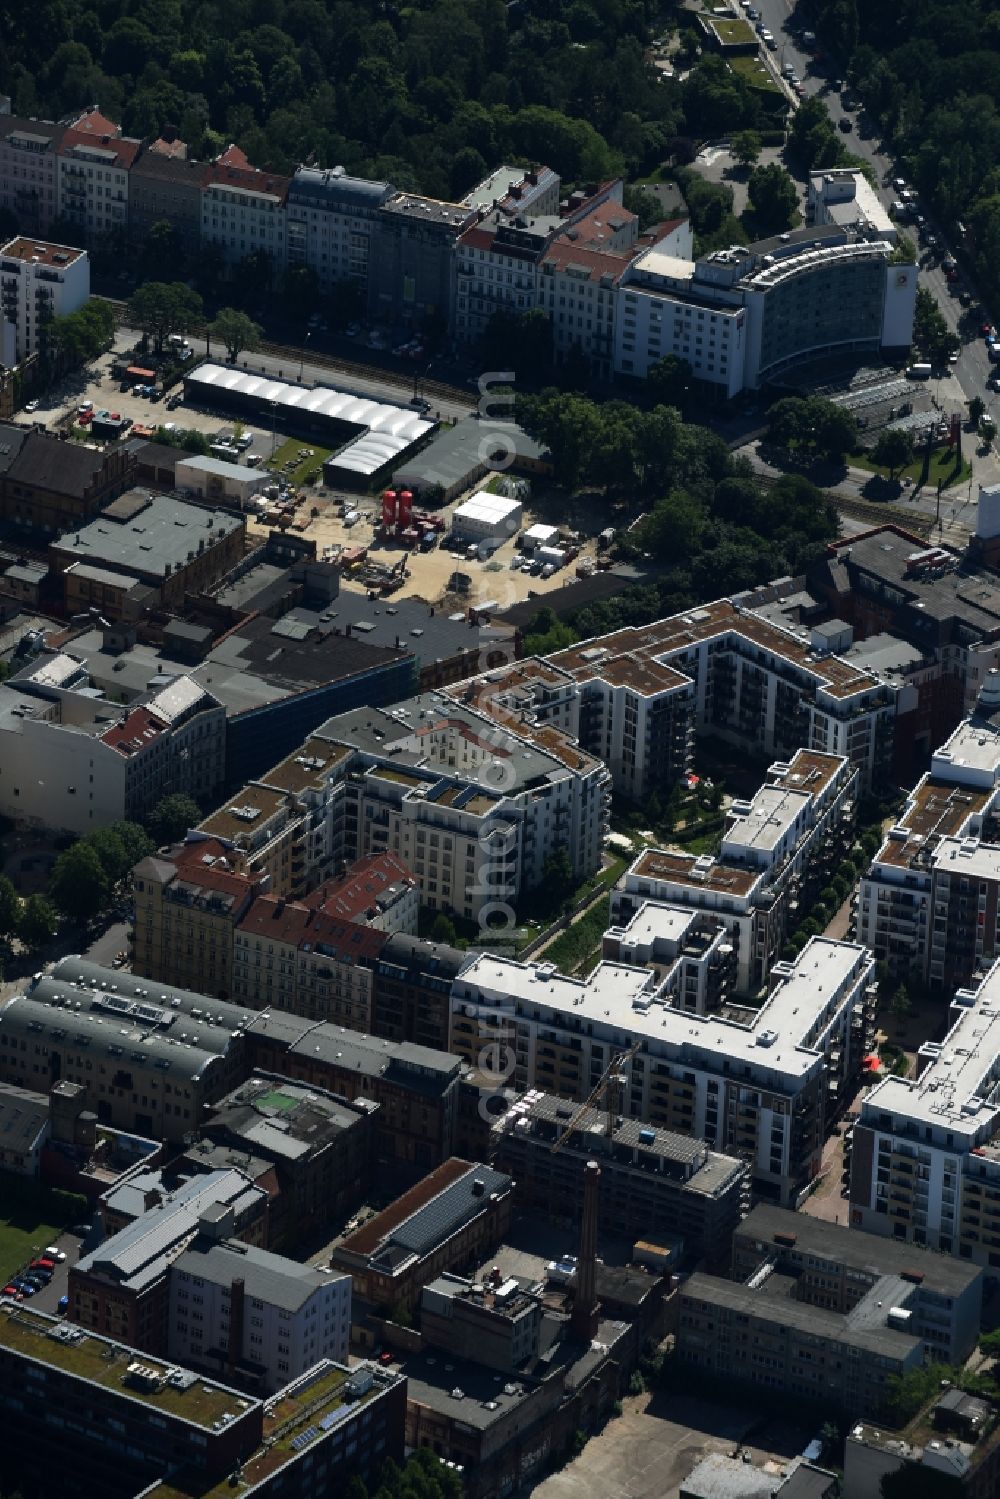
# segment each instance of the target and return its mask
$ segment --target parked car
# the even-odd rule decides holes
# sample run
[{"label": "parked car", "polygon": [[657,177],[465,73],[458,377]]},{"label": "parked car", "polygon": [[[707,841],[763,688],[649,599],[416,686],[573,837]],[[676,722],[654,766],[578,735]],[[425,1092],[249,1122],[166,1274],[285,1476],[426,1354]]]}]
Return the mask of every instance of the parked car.
[{"label": "parked car", "polygon": [[18,1277],[13,1282],[16,1288],[20,1290],[24,1296],[31,1297],[35,1294],[37,1287],[24,1277]]},{"label": "parked car", "polygon": [[11,1297],[16,1300],[23,1300],[23,1293],[13,1283],[9,1283],[0,1290],[0,1295]]},{"label": "parked car", "polygon": [[845,117],[841,117],[838,121],[838,128],[842,133],[847,134],[851,132],[852,126],[850,120]]},{"label": "parked car", "polygon": [[29,413],[37,411],[39,403],[37,399],[31,399],[25,405],[24,410]]}]

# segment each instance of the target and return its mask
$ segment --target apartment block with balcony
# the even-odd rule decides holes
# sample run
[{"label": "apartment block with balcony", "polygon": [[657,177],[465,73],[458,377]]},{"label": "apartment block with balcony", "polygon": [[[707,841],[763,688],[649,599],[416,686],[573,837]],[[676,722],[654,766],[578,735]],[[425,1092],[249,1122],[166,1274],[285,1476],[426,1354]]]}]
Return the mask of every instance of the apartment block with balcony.
[{"label": "apartment block with balcony", "polygon": [[139,862],[133,873],[135,911],[132,968],[135,975],[199,991],[224,1000],[233,996],[233,957],[235,929],[259,891],[266,887],[266,875],[244,869],[229,847],[216,839],[204,837],[152,855]]},{"label": "apartment block with balcony", "polygon": [[66,316],[84,306],[90,295],[90,261],[85,251],[19,236],[0,247],[0,307],[2,314],[3,363],[11,368],[39,350],[45,325],[54,318]]},{"label": "apartment block with balcony", "polygon": [[127,233],[128,226],[129,172],[141,149],[140,140],[123,137],[120,128],[94,110],[82,116],[62,134],[57,151],[57,205],[59,217],[77,226],[85,243]]},{"label": "apartment block with balcony", "polygon": [[523,964],[486,954],[475,955],[453,984],[451,1049],[476,1067],[485,1047],[497,1047],[514,1058],[513,1085],[522,1092],[534,1087],[583,1103],[616,1058],[625,1080],[620,1099],[622,1117],[701,1138],[717,1150],[746,1159],[761,1196],[792,1204],[818,1172],[822,1145],[832,1119],[854,1089],[871,1035],[875,1003],[874,959],[858,945],[813,938],[795,962],[774,965],[771,991],[762,1005],[739,1019],[696,1014],[676,1008],[671,994],[648,969],[603,962],[584,980],[563,977],[551,964]]},{"label": "apartment block with balcony", "polygon": [[25,235],[44,234],[58,215],[56,158],[59,143],[66,128],[65,124],[7,114],[0,117],[0,206],[8,211]]},{"label": "apartment block with balcony", "polygon": [[608,927],[603,936],[602,957],[606,961],[650,969],[675,1008],[702,1015],[719,1011],[732,996],[736,975],[736,949],[728,925],[720,918],[697,910],[645,900],[633,912],[624,925]]},{"label": "apartment block with balcony", "polygon": [[900,978],[910,975],[947,993],[968,982],[1000,953],[1000,671],[989,672],[972,715],[962,721],[932,758],[930,771],[921,777],[862,880],[858,896],[856,923],[858,935]]},{"label": "apartment block with balcony", "polygon": [[322,288],[327,291],[339,281],[355,281],[366,294],[373,219],[376,213],[396,192],[390,183],[352,177],[341,167],[326,169],[313,166],[298,166],[291,180],[286,201],[286,244],[289,270],[304,267],[314,272]]},{"label": "apartment block with balcony", "polygon": [[244,153],[233,144],[207,167],[201,197],[201,242],[215,246],[226,265],[236,266],[249,255],[261,255],[274,274],[284,269],[286,262],[286,202],[290,184],[289,178],[252,167]]},{"label": "apartment block with balcony", "polygon": [[646,901],[701,910],[725,924],[736,954],[735,989],[744,994],[756,993],[765,984],[787,935],[794,911],[805,908],[840,858],[855,821],[859,774],[845,757],[799,749],[788,762],[776,762],[769,768],[767,781],[749,802],[733,802],[718,858],[648,849],[631,865],[612,894],[612,918],[619,926],[630,921]]},{"label": "apartment block with balcony", "polygon": [[622,1237],[659,1242],[662,1235],[683,1240],[683,1255],[717,1264],[728,1261],[731,1239],[749,1194],[749,1177],[744,1161],[712,1150],[701,1140],[627,1119],[612,1122],[597,1108],[583,1110],[554,1095],[532,1090],[515,1101],[494,1124],[490,1159],[517,1182],[518,1207],[575,1228],[582,1215],[585,1161],[596,1158],[601,1168],[599,1208],[600,1220]]},{"label": "apartment block with balcony", "polygon": [[[710,733],[759,753],[789,760],[800,748],[846,758],[859,770],[862,787],[881,782],[888,773],[898,688],[891,680],[830,652],[823,639],[802,628],[777,623],[739,598],[723,599],[640,628],[628,628],[552,654],[548,667],[569,674],[579,685],[581,705],[593,682],[605,693],[636,675],[637,663],[650,667],[650,688],[677,693],[680,717],[656,736],[635,734],[634,763],[624,761],[615,788],[634,796],[663,756],[664,741],[676,743],[678,768],[684,761],[688,692],[693,695],[694,733]],[[588,744],[590,731],[608,738],[606,723],[600,715],[594,729],[580,721],[581,744]]]},{"label": "apartment block with balcony", "polygon": [[866,1095],[853,1136],[850,1163],[850,1222],[855,1227],[983,1265],[990,1280],[1000,1280],[1000,1119],[995,1094],[1000,1071],[1000,964],[996,963],[975,988],[957,990],[949,1012],[950,1026],[943,1042],[926,1042],[919,1048],[915,1078],[886,1078]]}]

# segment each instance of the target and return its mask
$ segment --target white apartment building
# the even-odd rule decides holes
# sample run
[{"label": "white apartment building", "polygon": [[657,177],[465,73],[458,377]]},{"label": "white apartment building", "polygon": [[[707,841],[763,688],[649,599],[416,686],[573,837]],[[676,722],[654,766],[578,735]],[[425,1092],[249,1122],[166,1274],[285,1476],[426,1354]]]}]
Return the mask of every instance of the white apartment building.
[{"label": "white apartment building", "polygon": [[948,992],[967,982],[1000,954],[1000,672],[992,670],[984,683],[978,705],[932,756],[931,767],[910,793],[903,811],[877,853],[860,885],[855,922],[858,936],[899,976],[911,975]]},{"label": "white apartment building", "polygon": [[775,964],[772,989],[762,1006],[739,1021],[677,1009],[649,970],[604,961],[584,980],[563,977],[551,964],[518,963],[487,954],[476,954],[453,982],[450,1050],[478,1066],[485,1047],[496,1045],[513,1064],[513,1076],[503,1078],[520,1091],[536,1087],[583,1102],[614,1061],[625,1080],[619,1094],[620,1113],[657,1126],[695,1135],[716,1148],[748,1160],[760,1195],[794,1206],[817,1172],[828,1122],[857,1079],[874,1008],[874,959],[856,944],[812,938],[794,964]]},{"label": "white apartment building", "polygon": [[0,333],[0,363],[10,369],[38,350],[41,330],[52,318],[70,315],[85,304],[90,296],[90,261],[85,251],[19,236],[0,248],[0,312],[3,318]]},{"label": "white apartment building", "polygon": [[282,270],[286,263],[286,201],[291,179],[251,167],[244,153],[231,145],[207,170],[201,200],[201,237],[203,243],[215,245],[228,266],[237,265],[249,255],[264,254],[275,272]]},{"label": "white apartment building", "polygon": [[651,969],[657,982],[675,1008],[703,1015],[718,1011],[731,995],[735,976],[735,947],[724,922],[701,911],[645,900],[622,925],[612,925],[603,933],[602,956],[605,961]]},{"label": "white apartment building", "polygon": [[854,823],[859,777],[846,759],[799,749],[790,761],[771,765],[767,781],[749,802],[734,802],[718,857],[648,849],[635,860],[611,895],[612,919],[619,923],[629,919],[648,900],[712,914],[725,925],[736,954],[735,989],[744,994],[757,993],[766,981],[788,933],[792,906],[805,906],[839,859]]},{"label": "white apartment building", "polygon": [[349,1343],[352,1282],[350,1276],[321,1271],[232,1238],[217,1243],[203,1233],[174,1261],[169,1270],[168,1357],[184,1367],[236,1374],[271,1395],[325,1359],[346,1363]]},{"label": "white apartment building", "polygon": [[52,122],[7,115],[0,117],[0,207],[12,215],[25,234],[44,233],[57,215],[57,148],[65,126]]},{"label": "white apartment building", "polygon": [[872,352],[910,346],[918,268],[890,263],[894,245],[886,238],[872,239],[831,222],[800,230],[749,246],[718,250],[694,262],[654,247],[631,262],[621,278],[614,372],[644,378],[652,365],[669,353],[689,361],[696,381],[727,399],[798,364],[828,354]]},{"label": "white apartment building", "polygon": [[85,239],[102,238],[126,231],[128,223],[129,171],[139,152],[142,143],[137,139],[121,137],[120,128],[94,110],[83,116],[62,135],[57,154],[57,208],[59,216],[78,225]]},{"label": "white apartment building", "polygon": [[998,1086],[1000,1079],[1000,964],[995,964],[975,989],[958,989],[950,1009],[951,1024],[943,1042],[925,1042],[919,1049],[916,1079],[887,1077],[866,1095],[854,1133],[851,1152],[850,1219],[854,1227],[939,1250],[984,1265],[993,1278],[1000,1278],[1000,1168]]},{"label": "white apartment building", "polygon": [[34,663],[15,679],[0,686],[0,810],[17,822],[83,834],[122,819],[139,820],[164,796],[173,792],[209,797],[221,786],[224,773],[226,712],[220,703],[190,679],[182,676],[148,697],[146,702],[125,709],[93,689],[86,666],[65,654],[54,654]]},{"label": "white apartment building", "polygon": [[396,193],[390,183],[352,177],[340,166],[329,169],[299,166],[291,179],[285,211],[287,259],[288,268],[307,267],[313,271],[326,291],[337,281],[351,279],[367,285],[372,221],[377,210]]}]

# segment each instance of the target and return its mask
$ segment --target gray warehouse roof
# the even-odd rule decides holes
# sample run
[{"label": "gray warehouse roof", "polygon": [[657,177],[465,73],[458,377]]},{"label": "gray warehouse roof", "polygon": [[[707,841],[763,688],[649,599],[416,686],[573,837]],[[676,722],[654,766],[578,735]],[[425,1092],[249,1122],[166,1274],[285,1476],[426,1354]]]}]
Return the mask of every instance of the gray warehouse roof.
[{"label": "gray warehouse roof", "polygon": [[[458,1075],[462,1065],[460,1058],[449,1053],[406,1042],[395,1042],[344,1029],[331,1023],[322,1023],[311,1028],[289,1047],[290,1054],[319,1059],[349,1071],[373,1077],[381,1077],[400,1086],[430,1095],[442,1094]],[[276,1017],[272,1014],[268,1026],[269,1032]],[[258,1024],[254,1029],[260,1031],[264,1027]]]},{"label": "gray warehouse roof", "polygon": [[240,518],[221,510],[212,511],[189,504],[174,497],[158,494],[151,497],[149,503],[125,522],[102,516],[75,532],[69,532],[56,544],[65,552],[72,552],[77,560],[111,565],[118,569],[161,579],[187,564],[189,556],[216,544],[244,525]]},{"label": "gray warehouse roof", "polygon": [[30,1151],[47,1124],[49,1115],[48,1099],[46,1095],[32,1092],[9,1084],[2,1084],[0,1088],[0,1150],[24,1153]]},{"label": "gray warehouse roof", "polygon": [[485,421],[470,415],[436,434],[427,446],[399,467],[393,474],[393,482],[422,488],[440,484],[447,494],[469,485],[491,466],[489,459],[495,457],[505,460],[512,451],[518,459],[537,462],[549,459],[548,451],[515,423]]}]

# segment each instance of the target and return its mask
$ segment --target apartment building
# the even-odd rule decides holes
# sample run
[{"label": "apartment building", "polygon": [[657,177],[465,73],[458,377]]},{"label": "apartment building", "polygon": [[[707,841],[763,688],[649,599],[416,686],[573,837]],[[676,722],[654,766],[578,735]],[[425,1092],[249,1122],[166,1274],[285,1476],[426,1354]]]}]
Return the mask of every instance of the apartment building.
[{"label": "apartment building", "polygon": [[128,228],[129,182],[130,171],[141,149],[140,140],[122,136],[120,128],[95,109],[84,114],[62,133],[57,147],[56,162],[57,213],[59,217],[77,226],[85,242],[126,234]]},{"label": "apartment building", "polygon": [[367,289],[372,226],[377,211],[396,194],[389,182],[378,182],[351,176],[340,166],[329,169],[300,165],[291,178],[286,201],[286,231],[287,261],[289,269],[305,267],[313,271],[325,292],[338,282],[352,279]]},{"label": "apartment building", "polygon": [[308,1088],[285,1077],[258,1070],[209,1110],[197,1141],[186,1149],[185,1160],[192,1169],[203,1170],[209,1165],[236,1163],[251,1158],[267,1164],[270,1193],[268,1247],[280,1246],[287,1236],[301,1235],[339,1215],[346,1215],[364,1196],[375,1168],[379,1105],[369,1098],[359,1097],[352,1105],[313,1084]]},{"label": "apartment building", "polygon": [[68,1316],[74,1323],[158,1355],[167,1354],[171,1328],[169,1276],[172,1264],[203,1228],[210,1233],[219,1225],[228,1235],[261,1245],[266,1239],[267,1193],[235,1168],[194,1176],[161,1199],[152,1201],[145,1212],[71,1265],[67,1291],[69,1298]]},{"label": "apartment building", "polygon": [[8,212],[26,235],[44,234],[58,215],[57,175],[56,162],[58,145],[66,128],[65,124],[8,114],[0,116],[0,206]]},{"label": "apartment building", "polygon": [[968,982],[1000,955],[1000,826],[997,819],[1000,800],[1000,673],[993,668],[985,679],[975,711],[963,720],[932,757],[930,770],[920,778],[861,882],[855,922],[858,935],[898,977],[911,975],[947,993]]},{"label": "apartment building", "polygon": [[835,353],[872,353],[907,348],[911,342],[917,267],[891,263],[893,243],[831,222],[740,247],[717,250],[692,262],[655,246],[633,260],[622,275],[614,354],[614,373],[644,378],[652,365],[668,354],[688,360],[699,387],[726,399],[753,388],[802,362]]},{"label": "apartment building", "polygon": [[850,1213],[852,1226],[914,1245],[922,1245],[984,1266],[991,1281],[1000,1273],[1000,1153],[994,1143],[999,1129],[994,1087],[1000,1072],[1000,965],[995,964],[975,988],[957,990],[949,1011],[949,1028],[943,1042],[926,1042],[919,1048],[915,1078],[886,1078],[865,1096],[853,1137],[850,1164]]},{"label": "apartment building", "polygon": [[355,1295],[381,1308],[414,1307],[419,1300],[421,1289],[441,1273],[483,1258],[500,1243],[511,1222],[514,1184],[509,1177],[487,1166],[451,1157],[394,1202],[332,1248],[330,1266],[351,1276]]},{"label": "apartment building", "polygon": [[602,956],[606,961],[649,970],[674,1007],[702,1015],[719,1011],[732,995],[736,976],[736,949],[724,920],[703,912],[653,901],[642,901],[627,918],[622,908],[622,925],[611,925],[603,935]]},{"label": "apartment building", "polygon": [[151,855],[138,863],[133,872],[134,906],[132,970],[137,976],[184,988],[198,987],[201,992],[225,1000],[233,995],[234,931],[259,891],[267,887],[264,873],[244,870],[228,846],[207,836]]},{"label": "apartment building", "polygon": [[202,1231],[172,1263],[169,1274],[168,1357],[188,1368],[202,1369],[259,1393],[272,1394],[313,1369],[322,1360],[347,1363],[351,1308],[351,1281],[349,1276],[332,1274],[235,1240],[217,1238],[214,1224],[208,1233]]},{"label": "apartment building", "polygon": [[303,902],[288,902],[280,896],[263,895],[254,901],[233,933],[233,997],[257,1010],[271,1005],[317,1021],[329,1021],[359,1032],[372,1031],[373,972],[388,939],[384,933],[328,914],[323,905],[307,897]]},{"label": "apartment building", "polygon": [[262,255],[276,274],[285,268],[286,261],[285,206],[290,185],[290,178],[252,167],[246,155],[236,146],[231,145],[206,168],[201,200],[201,242],[215,247],[227,266],[237,266],[250,255]]},{"label": "apartment building", "polygon": [[563,848],[579,877],[598,868],[607,820],[608,773],[599,761],[582,753],[573,740],[542,722],[491,706],[476,683],[469,683],[461,701],[435,692],[410,698],[389,709],[363,708],[327,721],[302,749],[203,822],[199,831],[231,845],[248,866],[270,875],[272,894],[297,897],[338,863],[391,853],[415,876],[423,905],[472,918],[540,884],[548,857]]},{"label": "apartment building", "polygon": [[90,294],[90,268],[88,255],[83,250],[19,236],[0,247],[0,305],[3,326],[0,332],[4,366],[12,368],[40,349],[45,325],[53,318],[70,315],[86,303]]},{"label": "apartment building", "polygon": [[149,691],[144,702],[126,709],[96,689],[85,664],[64,652],[42,653],[0,689],[0,742],[4,747],[4,766],[0,781],[0,805],[11,818],[33,825],[84,833],[122,819],[141,820],[163,796],[176,792],[210,799],[222,785],[225,759],[225,712],[217,700],[186,676]]},{"label": "apartment building", "polygon": [[131,241],[137,245],[143,243],[157,224],[168,223],[178,242],[189,252],[196,252],[201,240],[201,219],[202,197],[209,169],[206,164],[158,151],[148,146],[138,156],[129,173],[129,232]]},{"label": "apartment building", "polygon": [[617,1236],[662,1242],[661,1236],[684,1241],[678,1256],[715,1264],[728,1261],[732,1236],[749,1196],[749,1177],[744,1161],[711,1150],[703,1141],[626,1118],[610,1120],[598,1107],[584,1110],[554,1095],[532,1089],[517,1100],[494,1123],[490,1160],[516,1181],[519,1211],[533,1211],[574,1228],[582,1219],[585,1164],[593,1158],[600,1164],[599,1211],[601,1224]]},{"label": "apartment building", "polygon": [[831,224],[857,232],[867,238],[876,238],[894,245],[898,242],[898,230],[894,220],[879,200],[877,193],[861,170],[846,168],[830,168],[823,171],[810,173],[806,205],[806,222],[808,226]]},{"label": "apartment building", "polygon": [[926,1359],[961,1366],[975,1348],[979,1335],[984,1278],[980,1267],[961,1264],[954,1259],[884,1240],[874,1241],[866,1234],[767,1204],[759,1204],[736,1228],[732,1238],[732,1278],[746,1283],[767,1265],[768,1272],[795,1278],[795,1300],[848,1315],[878,1287],[876,1299],[907,1314],[898,1320],[905,1330],[923,1341]]},{"label": "apartment building", "polygon": [[443,1051],[448,1049],[450,1018],[450,999],[452,982],[468,959],[467,953],[443,943],[435,943],[396,932],[388,939],[375,964],[372,1007],[372,1034],[398,1042],[407,1041]]},{"label": "apartment building", "polygon": [[370,236],[367,312],[370,320],[391,325],[415,325],[433,317],[443,326],[450,323],[453,249],[460,235],[475,221],[476,211],[463,204],[453,203],[401,192],[383,202],[375,212]]},{"label": "apartment building", "polygon": [[336,876],[327,880],[306,898],[307,903],[338,919],[361,925],[370,930],[388,935],[395,933],[415,935],[419,911],[419,889],[413,875],[396,854],[386,851],[344,866]]},{"label": "apartment building", "polygon": [[[245,520],[227,511],[200,507],[164,494],[133,490],[106,505],[101,516],[74,532],[63,535],[50,546],[50,563],[53,574],[66,574],[76,563],[87,562],[144,586],[151,594],[150,602],[183,611],[187,595],[202,592],[232,569],[244,556]],[[99,600],[107,618],[108,599]]]},{"label": "apartment building", "polygon": [[753,995],[765,984],[787,936],[792,910],[805,908],[836,865],[854,826],[859,774],[845,758],[799,749],[788,762],[777,762],[769,768],[767,781],[750,801],[733,803],[718,857],[648,849],[635,860],[611,895],[612,921],[623,927],[649,902],[699,910],[723,923],[735,952],[735,990]]},{"label": "apartment building", "polygon": [[87,1089],[88,1105],[102,1123],[146,1137],[179,1141],[200,1123],[206,1105],[228,1092],[245,1074],[247,1066],[244,1030],[249,1014],[216,1000],[209,1010],[203,995],[159,984],[151,991],[129,974],[70,955],[5,1002],[0,1012],[0,1080],[46,1094],[57,1080],[80,1084]]},{"label": "apartment building", "polygon": [[740,1020],[679,1010],[651,971],[603,961],[585,980],[565,978],[550,964],[519,963],[486,954],[475,955],[453,984],[451,1049],[475,1067],[486,1045],[513,1056],[513,1077],[503,1079],[521,1091],[540,1088],[572,1101],[584,1102],[612,1062],[625,1078],[619,1105],[624,1118],[696,1136],[718,1150],[747,1160],[759,1195],[793,1205],[818,1170],[822,1143],[834,1115],[852,1093],[871,1032],[875,1001],[874,958],[855,944],[813,937],[794,963],[775,963],[767,1000]]},{"label": "apartment building", "polygon": [[[846,756],[859,770],[863,787],[884,779],[889,767],[898,686],[890,679],[830,652],[821,634],[772,619],[739,598],[723,599],[637,629],[631,627],[552,654],[546,666],[575,683],[579,709],[578,732],[582,748],[609,758],[617,791],[637,799],[653,781],[650,769],[662,755],[665,742],[674,744],[674,767],[687,766],[687,716],[693,691],[694,733],[708,732],[780,759],[789,759],[802,747],[829,755]],[[651,714],[660,693],[676,700],[661,733],[654,735]],[[623,684],[623,740],[618,754],[617,701],[606,687]],[[646,714],[641,734],[639,694],[629,680],[646,689]]]}]

